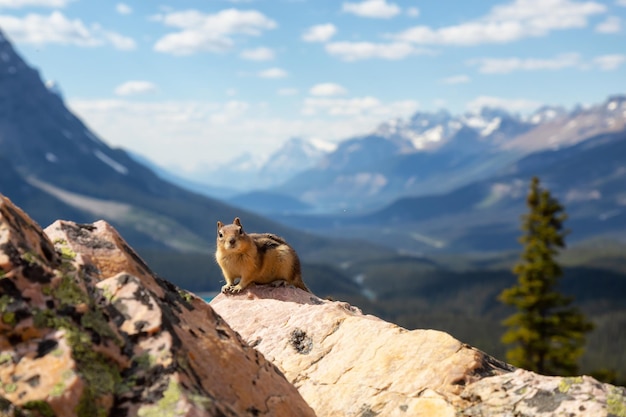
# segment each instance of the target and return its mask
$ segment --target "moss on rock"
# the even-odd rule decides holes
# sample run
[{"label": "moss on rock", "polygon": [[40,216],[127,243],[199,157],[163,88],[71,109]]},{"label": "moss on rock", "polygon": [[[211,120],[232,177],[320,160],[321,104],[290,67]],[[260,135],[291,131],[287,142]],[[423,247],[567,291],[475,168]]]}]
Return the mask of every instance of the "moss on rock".
[{"label": "moss on rock", "polygon": [[572,385],[579,384],[583,382],[583,378],[579,376],[580,377],[564,377],[559,384],[558,388],[559,392],[564,393],[566,393],[571,389]]},{"label": "moss on rock", "polygon": [[25,403],[22,407],[24,410],[28,410],[36,412],[38,416],[45,417],[56,417],[56,416],[51,406],[47,402],[43,401],[30,401]]},{"label": "moss on rock", "polygon": [[181,390],[179,384],[174,380],[170,380],[167,388],[164,392],[162,398],[154,404],[142,407],[138,411],[137,415],[140,417],[152,417],[169,416],[174,417],[186,414],[176,408],[181,396]]},{"label": "moss on rock", "polygon": [[626,390],[622,388],[613,387],[610,391],[607,396],[607,402],[608,414],[613,416],[620,417],[626,417]]}]

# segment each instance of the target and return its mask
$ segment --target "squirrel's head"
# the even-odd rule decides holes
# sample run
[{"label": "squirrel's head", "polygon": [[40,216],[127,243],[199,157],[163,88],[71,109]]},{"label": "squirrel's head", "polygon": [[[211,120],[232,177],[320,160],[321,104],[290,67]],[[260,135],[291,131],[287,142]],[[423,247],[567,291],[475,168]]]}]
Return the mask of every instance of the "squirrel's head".
[{"label": "squirrel's head", "polygon": [[238,245],[240,238],[245,235],[245,233],[241,224],[240,220],[237,216],[232,223],[234,224],[225,225],[220,221],[217,222],[217,239],[218,245],[220,245],[226,249],[234,249],[242,245]]}]

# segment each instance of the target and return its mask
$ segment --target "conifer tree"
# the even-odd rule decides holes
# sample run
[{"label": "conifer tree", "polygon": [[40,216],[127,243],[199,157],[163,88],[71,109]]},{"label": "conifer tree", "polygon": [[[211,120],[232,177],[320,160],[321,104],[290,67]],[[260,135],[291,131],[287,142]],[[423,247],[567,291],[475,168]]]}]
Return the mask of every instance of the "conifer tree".
[{"label": "conifer tree", "polygon": [[593,326],[575,307],[571,306],[572,298],[565,296],[558,291],[558,284],[563,271],[554,259],[561,249],[565,247],[565,237],[567,233],[563,228],[563,223],[567,217],[563,207],[547,190],[540,188],[539,179],[534,177],[531,182],[527,202],[529,212],[521,217],[523,234],[519,239],[523,247],[520,261],[513,267],[513,272],[518,278],[517,284],[510,288],[503,290],[499,297],[500,302],[517,307],[517,311],[502,323],[509,328],[502,337],[502,343],[515,345],[507,353],[507,361],[516,366],[543,374],[558,375],[574,375],[578,372],[577,359],[584,352],[585,334],[592,330]]}]

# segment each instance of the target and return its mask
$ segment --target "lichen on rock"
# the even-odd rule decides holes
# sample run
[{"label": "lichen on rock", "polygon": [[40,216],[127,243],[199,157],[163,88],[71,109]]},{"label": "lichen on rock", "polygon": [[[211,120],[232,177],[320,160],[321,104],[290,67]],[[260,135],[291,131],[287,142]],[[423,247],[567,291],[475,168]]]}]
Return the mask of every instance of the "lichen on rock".
[{"label": "lichen on rock", "polygon": [[58,221],[43,231],[24,213],[0,194],[0,382],[0,415],[14,416],[101,417],[112,415],[173,415],[188,416],[315,415],[297,391],[280,373],[266,372],[274,366],[245,344],[201,299],[157,277],[110,225],[104,222],[87,225]]}]

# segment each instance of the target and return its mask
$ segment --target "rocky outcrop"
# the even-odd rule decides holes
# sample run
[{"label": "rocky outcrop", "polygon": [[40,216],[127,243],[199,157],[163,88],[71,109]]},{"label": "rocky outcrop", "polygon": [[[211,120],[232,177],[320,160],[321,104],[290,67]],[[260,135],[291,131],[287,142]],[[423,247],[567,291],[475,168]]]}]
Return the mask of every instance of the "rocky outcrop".
[{"label": "rocky outcrop", "polygon": [[58,220],[44,231],[7,199],[0,195],[0,415],[21,416],[315,416],[313,411],[275,365],[241,339],[204,301],[155,276],[112,227],[101,221],[87,226]]},{"label": "rocky outcrop", "polygon": [[291,287],[251,286],[239,295],[218,295],[210,304],[156,276],[111,226],[102,221],[87,225],[57,220],[44,231],[8,200],[0,195],[0,416],[72,417],[137,416],[143,417],[172,416],[353,416],[363,417],[386,416],[476,416],[608,416],[626,417],[626,390],[585,377],[569,378],[547,377],[516,369],[443,333],[435,330],[407,330],[362,312],[346,303],[323,300],[309,293]]},{"label": "rocky outcrop", "polygon": [[281,369],[319,416],[481,416],[626,416],[626,389],[598,383],[590,377],[570,378],[547,377],[514,368],[441,332],[432,330],[407,330],[369,315],[364,315],[357,309],[345,303],[322,300],[313,295],[294,288],[277,288],[262,286],[251,286],[239,295],[218,295],[210,304],[242,337]]}]

